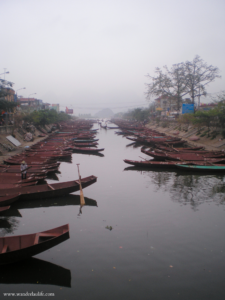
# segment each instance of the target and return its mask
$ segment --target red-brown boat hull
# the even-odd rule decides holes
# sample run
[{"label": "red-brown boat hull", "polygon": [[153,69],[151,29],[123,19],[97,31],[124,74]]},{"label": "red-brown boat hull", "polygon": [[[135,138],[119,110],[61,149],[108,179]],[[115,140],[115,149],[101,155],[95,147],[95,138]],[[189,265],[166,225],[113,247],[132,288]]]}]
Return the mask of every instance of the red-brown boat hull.
[{"label": "red-brown boat hull", "polygon": [[[69,224],[62,226],[46,231],[33,234],[23,235],[18,236],[4,237],[0,238],[0,264],[4,264],[13,263],[31,257],[49,249],[68,239],[69,239]],[[4,254],[5,249],[7,246],[7,250]],[[43,240],[47,238],[47,240]]]},{"label": "red-brown boat hull", "polygon": [[[51,184],[51,185],[46,184],[29,187],[10,189],[1,189],[0,192],[0,197],[9,196],[15,194],[20,194],[20,199],[24,200],[41,199],[45,198],[58,197],[71,193],[78,191],[79,191],[80,188],[78,179],[77,181],[71,181]],[[84,188],[96,182],[97,181],[97,177],[92,175],[88,177],[84,178],[81,179],[82,187],[83,188]]]}]

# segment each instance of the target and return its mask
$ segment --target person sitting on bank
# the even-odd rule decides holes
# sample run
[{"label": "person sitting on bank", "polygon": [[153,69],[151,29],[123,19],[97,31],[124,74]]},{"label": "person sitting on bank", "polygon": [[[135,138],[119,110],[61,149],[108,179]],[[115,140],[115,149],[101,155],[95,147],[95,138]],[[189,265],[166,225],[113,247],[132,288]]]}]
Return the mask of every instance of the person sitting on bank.
[{"label": "person sitting on bank", "polygon": [[26,179],[26,175],[27,171],[26,170],[28,167],[25,161],[22,161],[20,168],[21,170],[21,179]]}]

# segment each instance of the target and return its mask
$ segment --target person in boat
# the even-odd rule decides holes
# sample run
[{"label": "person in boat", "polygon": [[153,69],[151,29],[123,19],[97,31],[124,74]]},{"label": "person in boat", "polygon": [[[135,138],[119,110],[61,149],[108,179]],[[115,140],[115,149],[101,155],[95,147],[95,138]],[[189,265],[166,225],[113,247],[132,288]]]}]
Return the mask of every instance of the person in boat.
[{"label": "person in boat", "polygon": [[21,172],[21,179],[26,179],[26,175],[27,171],[26,170],[28,167],[25,161],[22,161],[20,168]]}]

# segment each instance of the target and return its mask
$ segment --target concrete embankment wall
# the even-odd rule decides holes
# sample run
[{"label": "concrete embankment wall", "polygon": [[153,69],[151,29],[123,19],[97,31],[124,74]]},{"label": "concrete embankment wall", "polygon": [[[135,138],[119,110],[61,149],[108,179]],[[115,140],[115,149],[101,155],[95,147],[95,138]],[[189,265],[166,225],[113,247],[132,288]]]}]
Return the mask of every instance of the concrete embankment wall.
[{"label": "concrete embankment wall", "polygon": [[[207,133],[205,136],[198,135],[199,139],[199,140],[195,141],[191,141],[190,139],[191,137],[196,135],[199,130],[199,128],[189,125],[182,126],[178,123],[175,121],[173,122],[169,122],[166,126],[162,126],[163,122],[160,123],[152,122],[146,125],[148,128],[156,130],[170,136],[179,137],[187,141],[188,145],[196,147],[201,146],[205,147],[206,150],[215,150],[213,151],[225,150],[225,139],[220,135],[222,134],[218,134],[216,138],[212,139],[210,138],[212,137],[207,137]],[[202,128],[201,131],[207,131],[207,128]]]},{"label": "concrete embankment wall", "polygon": [[10,134],[11,135],[13,133],[14,127],[13,125],[10,125],[6,126],[0,126],[0,134]]}]

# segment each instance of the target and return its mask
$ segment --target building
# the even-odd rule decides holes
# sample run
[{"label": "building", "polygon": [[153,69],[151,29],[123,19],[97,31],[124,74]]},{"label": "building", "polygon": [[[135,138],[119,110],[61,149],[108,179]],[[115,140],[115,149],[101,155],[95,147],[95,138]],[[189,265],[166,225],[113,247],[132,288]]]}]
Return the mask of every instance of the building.
[{"label": "building", "polygon": [[207,111],[212,109],[216,107],[217,105],[217,103],[200,103],[200,107],[199,105],[198,110],[203,111]]},{"label": "building", "polygon": [[50,106],[52,107],[50,108],[56,110],[59,114],[60,108],[59,104],[53,104]]},{"label": "building", "polygon": [[177,111],[178,109],[178,101],[177,97],[173,97],[165,95],[163,95],[155,99],[155,104],[156,110],[163,111],[161,112],[173,111]]},{"label": "building", "polygon": [[5,87],[1,88],[0,98],[1,100],[5,100],[10,102],[14,102],[16,99],[15,91],[11,88],[3,88]]},{"label": "building", "polygon": [[35,110],[40,110],[49,109],[50,104],[48,103],[42,103],[44,102],[40,99],[32,98],[18,98],[18,103],[20,103],[20,110],[23,111],[27,111],[31,112]]}]

